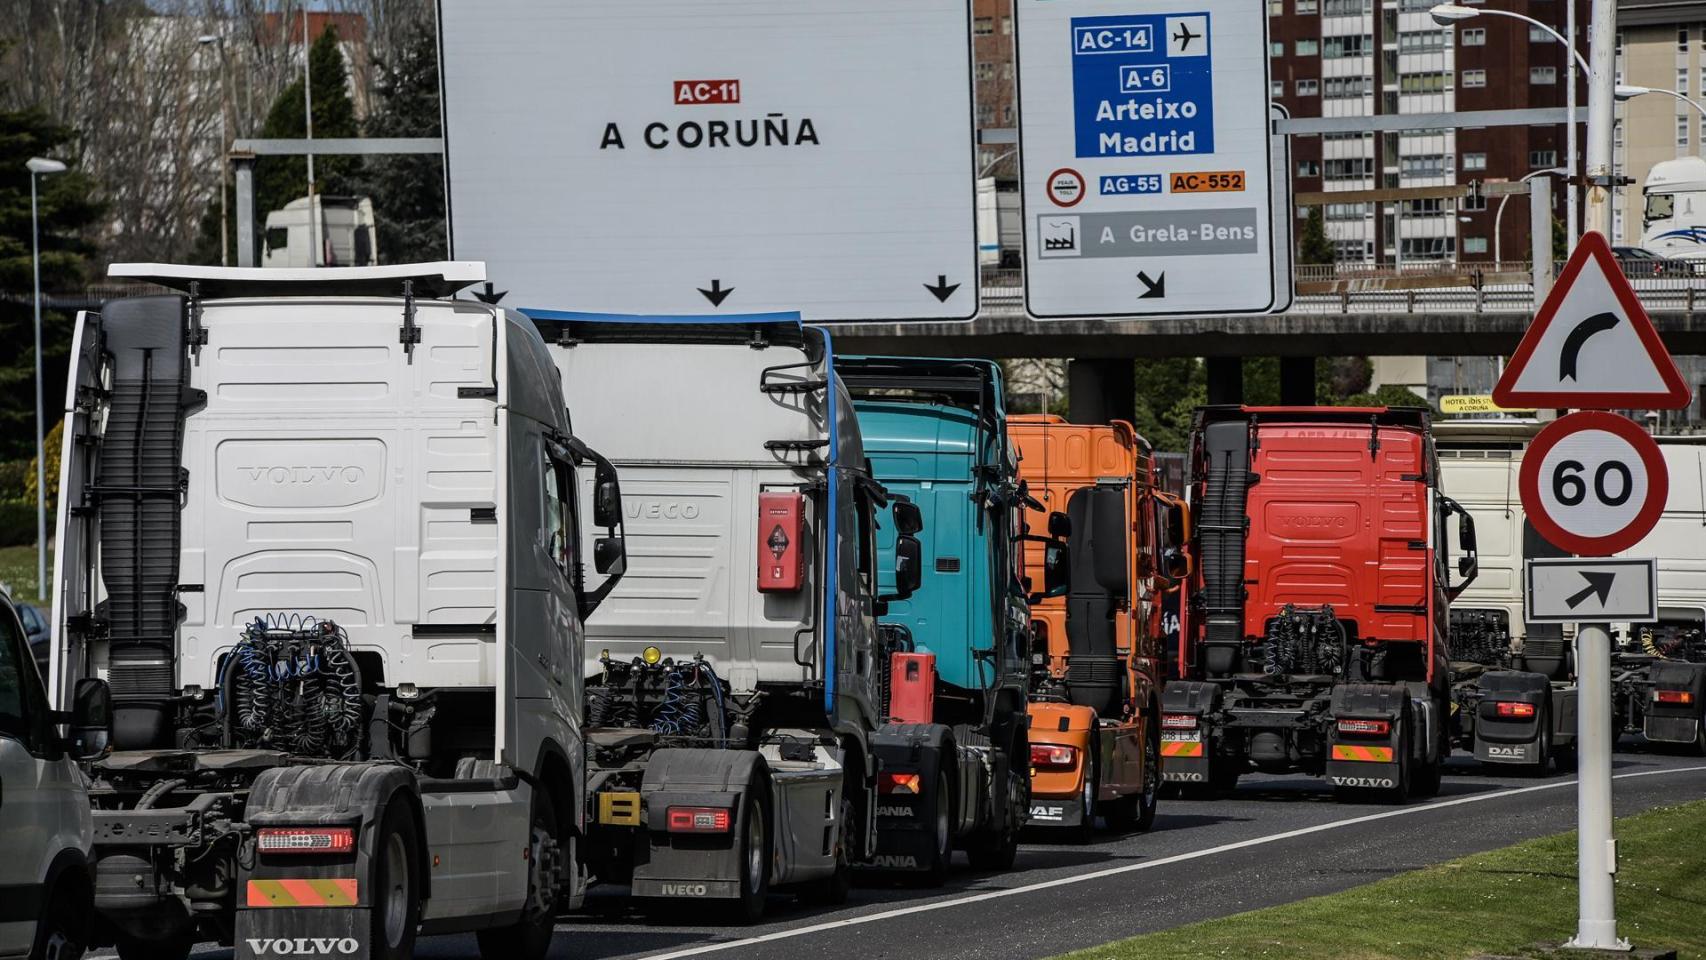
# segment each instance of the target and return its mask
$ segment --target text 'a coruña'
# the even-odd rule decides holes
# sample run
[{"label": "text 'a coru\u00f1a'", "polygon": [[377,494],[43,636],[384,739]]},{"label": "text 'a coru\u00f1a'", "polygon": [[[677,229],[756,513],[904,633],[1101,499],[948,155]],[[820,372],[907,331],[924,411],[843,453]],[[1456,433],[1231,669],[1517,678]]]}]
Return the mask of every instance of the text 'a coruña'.
[{"label": "text 'a coru\u00f1a'", "polygon": [[[726,121],[720,120],[682,122],[673,127],[663,122],[653,122],[643,127],[642,140],[650,149],[663,149],[673,145],[686,148],[759,147],[821,145],[811,118],[801,118],[796,122],[779,113],[770,113],[762,119]],[[599,149],[627,149],[618,123],[609,121],[604,130]]]}]

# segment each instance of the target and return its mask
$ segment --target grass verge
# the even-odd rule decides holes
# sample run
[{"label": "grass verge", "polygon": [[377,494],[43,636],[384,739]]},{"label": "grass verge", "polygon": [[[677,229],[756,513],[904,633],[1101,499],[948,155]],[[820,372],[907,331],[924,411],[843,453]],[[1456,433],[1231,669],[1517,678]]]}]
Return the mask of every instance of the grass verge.
[{"label": "grass verge", "polygon": [[[45,608],[48,604],[37,600],[37,554],[35,545],[0,547],[0,583],[9,587],[14,600],[36,604]],[[50,550],[47,560],[50,578],[52,573],[53,556]]]},{"label": "grass verge", "polygon": [[[1575,878],[1576,839],[1573,832],[1531,841],[1407,873],[1342,892],[1128,939],[1065,955],[1064,960],[1148,960],[1219,958],[1286,960],[1423,960],[1459,960],[1481,954],[1529,955],[1529,945],[1562,939],[1574,933],[1577,902]],[[1616,882],[1619,933],[1643,947],[1675,947],[1683,958],[1706,958],[1706,800],[1646,812],[1618,820],[1619,871]]]}]

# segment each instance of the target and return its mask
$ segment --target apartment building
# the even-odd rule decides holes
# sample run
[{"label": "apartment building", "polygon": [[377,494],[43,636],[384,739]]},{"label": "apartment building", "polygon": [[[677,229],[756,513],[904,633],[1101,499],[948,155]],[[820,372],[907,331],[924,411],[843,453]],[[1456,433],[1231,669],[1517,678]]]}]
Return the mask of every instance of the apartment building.
[{"label": "apartment building", "polygon": [[[1667,0],[1620,0],[1618,7],[1618,82],[1672,91],[1699,101],[1706,93],[1706,2]],[[1642,239],[1643,184],[1654,164],[1682,157],[1706,155],[1706,118],[1686,103],[1658,94],[1618,103],[1613,156],[1619,174],[1632,180],[1615,194],[1613,234],[1619,244],[1638,245]]]}]

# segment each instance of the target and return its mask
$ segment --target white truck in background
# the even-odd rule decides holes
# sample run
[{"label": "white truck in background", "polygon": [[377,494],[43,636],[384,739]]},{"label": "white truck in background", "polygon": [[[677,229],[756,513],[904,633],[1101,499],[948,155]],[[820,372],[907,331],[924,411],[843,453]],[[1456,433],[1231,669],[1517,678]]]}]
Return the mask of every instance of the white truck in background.
[{"label": "white truck in background", "polygon": [[998,181],[992,177],[984,177],[977,180],[977,236],[980,266],[1016,270],[1019,266],[1022,223],[1018,190],[1011,181]]},{"label": "white truck in background", "polygon": [[[872,476],[848,392],[835,371],[829,336],[790,317],[644,318],[529,311],[544,332],[584,436],[608,452],[627,483],[625,529],[632,556],[628,575],[586,626],[587,770],[591,808],[581,853],[593,880],[626,885],[645,909],[666,917],[698,905],[740,922],[761,917],[768,891],[794,892],[811,903],[838,903],[846,898],[854,868],[875,858],[879,774],[871,739],[887,714],[889,656],[876,618],[889,602],[910,597],[922,574],[918,506],[890,495]],[[893,513],[897,591],[878,596],[878,513]]]},{"label": "white truck in background", "polygon": [[1641,247],[1665,258],[1706,260],[1706,157],[1686,156],[1656,163],[1651,169],[1643,186],[1643,206]]},{"label": "white truck in background", "polygon": [[[115,945],[123,960],[180,960],[201,940],[231,945],[238,960],[318,952],[364,960],[406,960],[418,933],[473,931],[488,960],[538,960],[546,953],[559,909],[577,906],[584,888],[574,848],[586,820],[581,730],[583,623],[624,570],[620,493],[613,468],[571,434],[560,381],[534,325],[514,312],[449,297],[485,277],[483,264],[462,262],[390,267],[289,270],[116,264],[112,277],[163,285],[183,293],[116,300],[78,317],[67,396],[55,578],[52,690],[110,706],[110,725],[84,731],[94,827],[92,945]],[[582,526],[604,529],[589,551],[582,550]],[[605,583],[586,587],[587,554]]]},{"label": "white truck in background", "polygon": [[377,231],[371,197],[314,195],[289,201],[282,209],[267,213],[259,265],[266,268],[363,267],[378,264]]}]

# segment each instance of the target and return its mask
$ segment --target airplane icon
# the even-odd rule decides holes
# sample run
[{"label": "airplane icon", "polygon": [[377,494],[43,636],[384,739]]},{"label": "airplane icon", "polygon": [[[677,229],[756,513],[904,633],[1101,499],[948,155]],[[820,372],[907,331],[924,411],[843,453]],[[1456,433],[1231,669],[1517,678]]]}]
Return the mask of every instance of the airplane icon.
[{"label": "airplane icon", "polygon": [[1188,24],[1182,21],[1178,25],[1178,31],[1172,35],[1172,39],[1179,44],[1178,51],[1182,53],[1188,48],[1190,41],[1201,36],[1201,34],[1192,33],[1189,29]]}]

